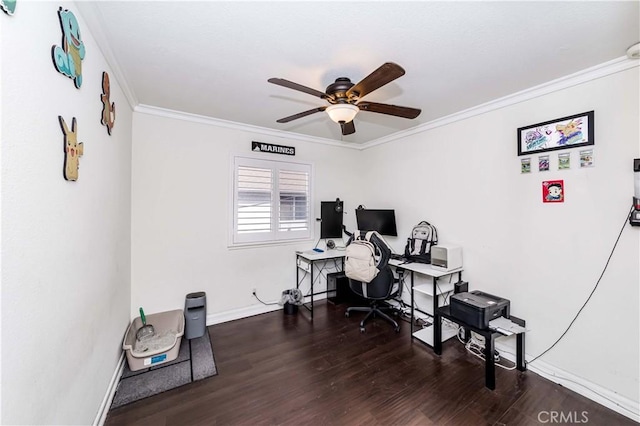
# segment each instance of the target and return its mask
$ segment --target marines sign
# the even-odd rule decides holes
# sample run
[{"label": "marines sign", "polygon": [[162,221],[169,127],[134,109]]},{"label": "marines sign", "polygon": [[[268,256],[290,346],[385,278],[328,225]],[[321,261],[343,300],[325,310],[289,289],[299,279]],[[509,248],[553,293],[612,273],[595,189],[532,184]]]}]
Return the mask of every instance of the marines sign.
[{"label": "marines sign", "polygon": [[252,151],[273,153],[287,155],[295,155],[295,147],[291,147],[252,141]]}]

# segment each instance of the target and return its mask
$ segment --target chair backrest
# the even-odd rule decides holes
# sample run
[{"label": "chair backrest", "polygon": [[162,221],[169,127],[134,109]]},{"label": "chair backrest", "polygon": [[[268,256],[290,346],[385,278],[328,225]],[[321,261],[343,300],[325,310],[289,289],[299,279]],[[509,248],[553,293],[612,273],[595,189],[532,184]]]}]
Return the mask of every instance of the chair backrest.
[{"label": "chair backrest", "polygon": [[[367,282],[355,279],[347,272],[349,279],[350,288],[358,295],[369,299],[385,299],[390,296],[394,288],[394,275],[388,263],[391,256],[391,248],[381,235],[374,231],[356,231],[351,236],[347,243],[347,250],[354,241],[365,241],[371,244],[373,247],[377,272],[373,278]],[[351,258],[346,255],[345,262],[345,270],[350,271],[362,265],[351,266],[350,262],[357,262],[361,263],[361,260]]]}]

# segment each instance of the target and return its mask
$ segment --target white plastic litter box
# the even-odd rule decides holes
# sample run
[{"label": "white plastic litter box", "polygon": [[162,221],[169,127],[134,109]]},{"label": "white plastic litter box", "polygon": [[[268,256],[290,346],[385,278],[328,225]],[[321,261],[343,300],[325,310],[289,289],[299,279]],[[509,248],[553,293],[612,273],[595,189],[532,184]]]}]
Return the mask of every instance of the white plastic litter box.
[{"label": "white plastic litter box", "polygon": [[146,324],[154,326],[155,336],[142,342],[136,342],[136,333],[143,325],[140,317],[135,318],[129,326],[127,330],[123,344],[123,350],[125,351],[130,370],[133,371],[144,369],[171,361],[177,358],[184,333],[184,328],[185,322],[183,310],[180,309],[176,310],[146,315]]}]

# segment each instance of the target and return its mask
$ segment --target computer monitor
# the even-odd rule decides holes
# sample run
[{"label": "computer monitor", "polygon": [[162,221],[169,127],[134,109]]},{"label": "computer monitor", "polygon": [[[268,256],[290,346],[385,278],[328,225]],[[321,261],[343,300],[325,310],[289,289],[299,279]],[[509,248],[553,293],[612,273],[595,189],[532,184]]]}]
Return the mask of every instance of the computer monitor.
[{"label": "computer monitor", "polygon": [[341,238],[343,233],[343,220],[342,201],[335,200],[337,201],[325,202],[321,202],[321,226],[320,237],[321,239],[334,238]]},{"label": "computer monitor", "polygon": [[377,231],[379,234],[389,236],[397,236],[397,231],[395,217],[395,211],[392,209],[356,209],[356,218],[358,230],[363,231]]}]

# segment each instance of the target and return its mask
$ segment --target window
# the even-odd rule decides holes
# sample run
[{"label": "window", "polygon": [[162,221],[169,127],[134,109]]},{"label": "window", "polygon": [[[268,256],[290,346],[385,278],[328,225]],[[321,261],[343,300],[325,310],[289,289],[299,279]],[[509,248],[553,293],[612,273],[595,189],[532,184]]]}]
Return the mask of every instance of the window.
[{"label": "window", "polygon": [[306,164],[241,157],[234,157],[233,244],[243,243],[264,242],[309,238],[311,234],[311,198],[310,193],[311,165]]}]

